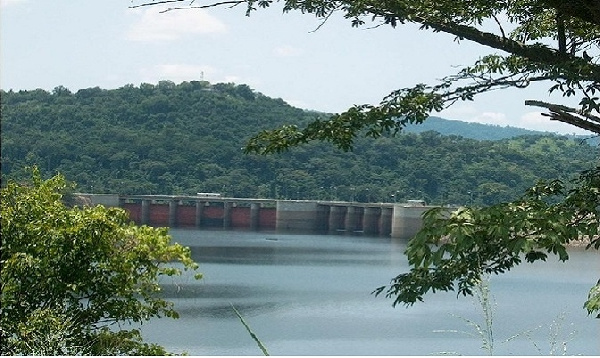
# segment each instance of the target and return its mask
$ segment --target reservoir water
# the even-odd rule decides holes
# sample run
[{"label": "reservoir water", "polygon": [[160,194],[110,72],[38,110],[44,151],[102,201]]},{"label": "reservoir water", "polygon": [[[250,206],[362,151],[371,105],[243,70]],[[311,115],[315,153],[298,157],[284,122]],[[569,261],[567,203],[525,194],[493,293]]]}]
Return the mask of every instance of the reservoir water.
[{"label": "reservoir water", "polygon": [[[260,350],[232,309],[233,304],[272,355],[434,355],[439,354],[486,355],[475,324],[485,327],[482,308],[473,297],[456,297],[456,293],[438,293],[426,296],[425,302],[406,308],[402,306],[392,307],[392,300],[370,294],[376,287],[388,284],[391,278],[409,269],[404,254],[406,240],[352,235],[298,235],[267,232],[189,230],[171,229],[173,240],[189,247],[205,278],[197,282],[189,276],[163,280],[165,297],[173,302],[180,315],[178,320],[163,318],[143,324],[141,330],[147,340],[165,346],[170,352],[194,355],[262,355]],[[490,277],[490,291],[494,300],[493,313],[494,355],[536,355],[563,354],[600,355],[600,320],[587,315],[582,306],[590,289],[600,276],[600,256],[597,252],[572,249],[567,263],[561,263],[553,256],[546,262],[522,265],[504,275]]]}]

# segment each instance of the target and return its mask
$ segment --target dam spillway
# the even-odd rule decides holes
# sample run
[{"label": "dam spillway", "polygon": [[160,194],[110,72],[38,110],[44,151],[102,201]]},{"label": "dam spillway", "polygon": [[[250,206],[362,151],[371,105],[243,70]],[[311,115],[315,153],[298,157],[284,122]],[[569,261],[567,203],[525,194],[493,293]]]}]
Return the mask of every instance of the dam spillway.
[{"label": "dam spillway", "polygon": [[422,213],[433,207],[412,203],[367,203],[332,201],[259,199],[164,195],[130,195],[88,194],[80,193],[76,195],[87,198],[91,204],[124,208],[135,223],[141,225],[189,228],[244,228],[256,230],[271,230],[295,232],[316,232],[320,233],[335,232],[363,233],[369,235],[390,236],[396,238],[410,238],[422,227]]}]

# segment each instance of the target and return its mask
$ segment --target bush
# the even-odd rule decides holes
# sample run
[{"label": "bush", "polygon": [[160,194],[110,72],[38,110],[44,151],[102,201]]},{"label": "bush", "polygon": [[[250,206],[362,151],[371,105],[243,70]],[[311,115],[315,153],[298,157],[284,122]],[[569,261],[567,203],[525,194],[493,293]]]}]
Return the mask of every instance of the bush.
[{"label": "bush", "polygon": [[159,277],[178,275],[184,270],[196,270],[197,266],[191,258],[189,248],[170,243],[171,239],[166,228],[137,227],[133,224],[124,209],[99,207],[67,207],[62,199],[69,186],[61,175],[43,181],[38,170],[34,167],[31,185],[9,182],[1,191],[1,282],[0,335],[3,343],[0,354],[5,355],[57,355],[91,354],[95,355],[136,354],[150,355],[166,353],[162,347],[144,343],[138,330],[119,330],[121,323],[139,323],[154,317],[178,317],[173,304],[160,298]]}]

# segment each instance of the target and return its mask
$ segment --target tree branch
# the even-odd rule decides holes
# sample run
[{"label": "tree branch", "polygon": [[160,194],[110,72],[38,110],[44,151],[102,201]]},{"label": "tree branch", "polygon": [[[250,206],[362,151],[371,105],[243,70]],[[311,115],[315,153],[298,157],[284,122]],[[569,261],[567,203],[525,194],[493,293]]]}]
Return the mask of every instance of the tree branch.
[{"label": "tree branch", "polygon": [[559,10],[557,10],[556,15],[557,28],[558,46],[558,51],[562,53],[566,53],[567,51],[566,37],[565,22],[564,16],[562,14]]},{"label": "tree branch", "polygon": [[[184,7],[170,7],[159,12],[164,13],[170,11],[176,10],[195,9],[204,9],[222,6],[229,5],[232,7],[249,2],[245,0],[231,0],[225,1],[214,2],[204,5],[191,5]],[[178,3],[190,1],[188,0],[163,0],[165,1],[160,1],[148,3],[144,3],[137,5],[133,5],[128,8],[136,8],[148,6],[152,6],[164,4]]]},{"label": "tree branch", "polygon": [[[572,108],[560,105],[553,104],[535,100],[527,100],[524,105],[528,105],[546,108],[551,112],[549,113],[542,113],[542,115],[546,116],[553,120],[559,121],[565,123],[599,134],[600,134],[600,117],[594,116],[590,114],[585,114],[583,115],[578,113],[578,111]],[[573,113],[580,114],[578,115],[573,114]]]},{"label": "tree branch", "polygon": [[[416,21],[434,29],[438,31],[444,32],[493,48],[505,51],[514,55],[522,57],[534,62],[549,65],[558,66],[563,69],[577,73],[584,80],[600,82],[600,66],[568,53],[563,53],[541,45],[528,45],[490,33],[481,31],[473,27],[450,22],[442,23],[435,23],[423,18],[415,18]],[[588,73],[583,73],[583,69]]]},{"label": "tree branch", "polygon": [[128,7],[132,9],[149,6],[154,6],[163,4],[178,3],[184,2],[188,0],[164,0],[162,1],[158,1],[142,3],[137,5],[132,5]]},{"label": "tree branch", "polygon": [[600,1],[596,0],[571,0],[567,1],[563,0],[540,0],[546,5],[555,9],[564,15],[577,18],[584,21],[597,25],[600,25]]}]

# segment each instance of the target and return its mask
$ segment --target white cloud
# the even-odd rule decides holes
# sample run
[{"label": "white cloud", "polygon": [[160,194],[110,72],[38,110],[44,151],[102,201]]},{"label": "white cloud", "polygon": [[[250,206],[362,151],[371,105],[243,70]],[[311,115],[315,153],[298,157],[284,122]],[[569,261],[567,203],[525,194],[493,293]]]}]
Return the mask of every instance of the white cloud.
[{"label": "white cloud", "polygon": [[473,106],[467,105],[454,105],[449,108],[442,111],[437,115],[443,118],[459,120],[464,121],[470,121],[469,119],[474,117],[478,113],[477,109]]},{"label": "white cloud", "polygon": [[278,57],[295,57],[300,55],[304,52],[301,49],[294,47],[290,45],[285,45],[277,47],[273,51],[274,55]]},{"label": "white cloud", "polygon": [[21,4],[27,2],[27,0],[0,0],[0,7],[3,8],[13,5]]},{"label": "white cloud", "polygon": [[222,80],[218,80],[215,82],[233,83],[241,83],[241,79],[239,76],[233,75],[225,75]]},{"label": "white cloud", "polygon": [[521,116],[520,121],[524,127],[531,128],[535,128],[541,130],[549,130],[550,122],[549,118],[542,116],[540,112],[528,112]]},{"label": "white cloud", "polygon": [[210,81],[219,71],[211,66],[203,65],[177,64],[161,64],[163,65],[158,65],[148,68],[144,68],[140,70],[144,82],[155,83],[161,80],[169,80],[178,83],[183,81],[202,80],[202,79]]},{"label": "white cloud", "polygon": [[503,126],[510,125],[516,125],[510,123],[507,119],[506,114],[501,112],[482,112],[475,107],[470,105],[456,105],[439,113],[439,116],[443,118],[458,120],[468,122],[474,122],[497,125]]},{"label": "white cloud", "polygon": [[185,81],[194,81],[204,80],[213,83],[227,83],[246,84],[255,89],[260,87],[261,80],[253,77],[245,77],[233,74],[227,74],[221,69],[208,65],[182,64],[162,64],[139,69],[142,82],[153,83],[157,83],[162,80],[169,80],[178,83]]},{"label": "white cloud", "polygon": [[476,115],[472,121],[476,122],[502,126],[511,125],[508,121],[505,113],[495,112],[483,112]]},{"label": "white cloud", "polygon": [[558,121],[550,120],[550,118],[541,114],[541,112],[528,112],[521,116],[519,123],[519,126],[529,129],[537,130],[542,131],[555,132],[565,134],[589,134],[589,133],[577,127],[564,123]]},{"label": "white cloud", "polygon": [[127,39],[135,41],[170,41],[179,39],[186,35],[192,35],[218,33],[223,33],[227,31],[226,25],[218,19],[201,10],[175,10],[164,13],[160,13],[161,8],[155,7],[148,9],[133,11],[138,17],[137,21],[131,26],[127,35]]},{"label": "white cloud", "polygon": [[285,102],[294,107],[304,109],[309,109],[309,107],[307,103],[301,100],[291,99],[284,99]]}]

